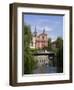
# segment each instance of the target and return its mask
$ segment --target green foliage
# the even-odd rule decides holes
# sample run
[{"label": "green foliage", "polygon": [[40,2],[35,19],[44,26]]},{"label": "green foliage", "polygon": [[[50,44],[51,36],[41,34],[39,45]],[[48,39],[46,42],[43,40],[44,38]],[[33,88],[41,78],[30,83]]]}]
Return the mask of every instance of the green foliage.
[{"label": "green foliage", "polygon": [[24,62],[24,73],[27,74],[32,74],[34,69],[35,69],[36,63],[30,51],[29,51],[25,53],[24,58],[25,59]]},{"label": "green foliage", "polygon": [[63,72],[63,42],[62,38],[58,37],[56,41],[57,52],[56,56],[57,54],[57,71],[58,73]]},{"label": "green foliage", "polygon": [[24,50],[27,49],[29,49],[31,38],[32,40],[32,36],[30,26],[25,25],[24,28],[24,43],[25,47],[24,45]]},{"label": "green foliage", "polygon": [[32,48],[30,49],[32,53],[38,53],[36,52],[40,49]]},{"label": "green foliage", "polygon": [[36,61],[35,61],[31,51],[30,48],[30,44],[32,37],[30,26],[25,25],[24,28],[24,74],[29,74],[33,73],[33,71],[36,65]]},{"label": "green foliage", "polygon": [[58,48],[52,48],[52,51],[56,54],[57,54]]},{"label": "green foliage", "polygon": [[61,72],[62,74],[63,70],[63,47],[59,49],[57,53],[57,72],[60,73]]},{"label": "green foliage", "polygon": [[44,50],[52,51],[52,49],[51,38],[48,38],[48,46],[46,47],[41,48]]},{"label": "green foliage", "polygon": [[51,39],[50,37],[48,40],[48,50],[51,51],[52,50]]},{"label": "green foliage", "polygon": [[57,71],[58,73],[62,73],[63,71],[63,39],[60,37],[59,36],[55,42],[55,46],[56,47],[52,48],[52,51],[56,54],[56,58],[57,62],[56,60],[57,64]]},{"label": "green foliage", "polygon": [[56,48],[62,48],[63,44],[63,41],[61,37],[58,37],[56,41]]}]

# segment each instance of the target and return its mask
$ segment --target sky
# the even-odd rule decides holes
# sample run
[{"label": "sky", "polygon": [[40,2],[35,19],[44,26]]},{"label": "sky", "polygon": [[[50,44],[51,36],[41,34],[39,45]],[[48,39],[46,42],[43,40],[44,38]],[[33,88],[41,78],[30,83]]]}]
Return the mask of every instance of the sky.
[{"label": "sky", "polygon": [[35,30],[35,26],[38,34],[43,32],[43,29],[45,29],[45,31],[48,35],[49,39],[50,37],[52,41],[54,41],[58,38],[56,37],[62,37],[63,39],[63,16],[59,15],[44,15],[30,14],[24,14],[24,25],[26,22],[26,24],[31,26],[31,28],[32,34]]}]

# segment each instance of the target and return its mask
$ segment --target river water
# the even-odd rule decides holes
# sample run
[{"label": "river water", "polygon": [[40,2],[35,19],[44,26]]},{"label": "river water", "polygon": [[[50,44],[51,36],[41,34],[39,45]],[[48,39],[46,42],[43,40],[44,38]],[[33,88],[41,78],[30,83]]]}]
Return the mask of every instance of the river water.
[{"label": "river water", "polygon": [[41,65],[43,66],[38,66],[34,71],[35,74],[46,73],[57,73],[57,67],[52,65]]}]

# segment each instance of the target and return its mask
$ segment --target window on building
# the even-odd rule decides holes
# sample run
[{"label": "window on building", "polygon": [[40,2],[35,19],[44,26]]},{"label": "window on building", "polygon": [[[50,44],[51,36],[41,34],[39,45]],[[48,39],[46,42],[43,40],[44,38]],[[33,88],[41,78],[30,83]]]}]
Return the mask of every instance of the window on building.
[{"label": "window on building", "polygon": [[44,36],[42,36],[42,39],[44,39]]}]

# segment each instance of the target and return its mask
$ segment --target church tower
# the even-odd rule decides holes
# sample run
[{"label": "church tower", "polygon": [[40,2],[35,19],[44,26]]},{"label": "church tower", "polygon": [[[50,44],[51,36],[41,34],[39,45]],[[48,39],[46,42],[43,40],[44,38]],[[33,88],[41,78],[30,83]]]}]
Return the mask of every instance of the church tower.
[{"label": "church tower", "polygon": [[33,34],[34,37],[38,36],[37,35],[36,27],[35,25],[35,30]]},{"label": "church tower", "polygon": [[43,34],[45,34],[45,29],[43,29]]},{"label": "church tower", "polygon": [[37,32],[36,27],[35,25],[35,30],[34,30],[32,39],[33,47],[34,48],[36,48],[36,44]]}]

